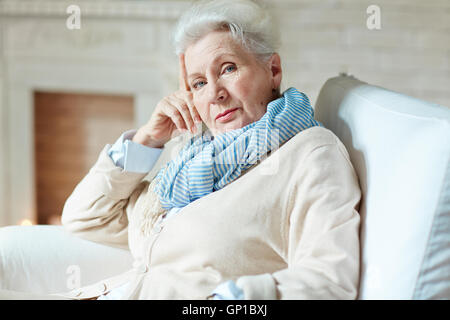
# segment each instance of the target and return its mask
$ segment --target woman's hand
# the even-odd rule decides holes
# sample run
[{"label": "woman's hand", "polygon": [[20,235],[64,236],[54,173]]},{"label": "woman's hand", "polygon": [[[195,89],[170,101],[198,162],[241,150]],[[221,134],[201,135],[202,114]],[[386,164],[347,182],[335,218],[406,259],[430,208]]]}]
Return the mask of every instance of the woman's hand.
[{"label": "woman's hand", "polygon": [[184,60],[184,53],[179,56],[180,70],[180,89],[162,99],[157,105],[149,121],[137,131],[137,132],[131,141],[151,147],[160,148],[173,137],[188,130],[192,133],[196,133],[196,127],[195,123],[201,122],[200,116],[193,103],[192,93],[187,82],[186,75],[186,70]]}]

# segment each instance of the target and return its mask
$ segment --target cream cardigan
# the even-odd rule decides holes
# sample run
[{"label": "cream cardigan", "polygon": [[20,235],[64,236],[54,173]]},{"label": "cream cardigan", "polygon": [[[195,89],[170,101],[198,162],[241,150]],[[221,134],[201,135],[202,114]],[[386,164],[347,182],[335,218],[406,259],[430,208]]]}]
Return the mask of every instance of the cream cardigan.
[{"label": "cream cardigan", "polygon": [[234,279],[243,290],[246,299],[352,299],[356,298],[359,279],[359,215],[357,211],[361,195],[358,180],[345,147],[331,131],[322,127],[313,127],[299,133],[262,161],[226,187],[189,204],[176,215],[166,221],[160,219],[147,235],[142,233],[140,228],[150,183],[144,174],[126,172],[115,166],[107,154],[109,144],[102,151],[97,162],[67,200],[63,211],[62,222],[66,229],[82,238],[114,246],[130,249],[135,261],[130,271],[89,286],[59,295],[77,299],[84,299],[98,296],[129,281],[125,299],[205,299],[221,282]]}]

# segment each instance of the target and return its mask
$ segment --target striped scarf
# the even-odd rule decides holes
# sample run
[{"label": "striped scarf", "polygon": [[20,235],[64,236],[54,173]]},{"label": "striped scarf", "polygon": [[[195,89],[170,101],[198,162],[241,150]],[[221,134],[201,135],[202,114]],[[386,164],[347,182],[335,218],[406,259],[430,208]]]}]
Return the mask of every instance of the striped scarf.
[{"label": "striped scarf", "polygon": [[314,112],[306,95],[293,88],[289,88],[277,99],[270,102],[267,107],[267,111],[261,119],[244,127],[214,136],[208,131],[190,139],[177,156],[158,172],[156,177],[157,181],[154,191],[158,195],[162,208],[169,210],[174,207],[183,207],[194,201],[222,188],[236,179],[246,170],[255,164],[270,151],[275,149],[301,131],[314,126],[324,126],[314,119]]}]

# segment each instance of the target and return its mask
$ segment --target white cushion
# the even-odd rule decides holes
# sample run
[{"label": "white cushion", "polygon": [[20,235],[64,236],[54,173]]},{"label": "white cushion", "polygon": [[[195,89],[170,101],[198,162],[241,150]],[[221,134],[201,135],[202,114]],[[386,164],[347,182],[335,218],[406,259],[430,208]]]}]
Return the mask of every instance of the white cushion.
[{"label": "white cushion", "polygon": [[450,109],[367,84],[352,77],[340,76],[327,81],[320,92],[315,109],[317,119],[336,134],[346,146],[359,177],[363,195],[360,211],[361,217],[361,277],[359,299],[450,299]]},{"label": "white cushion", "polygon": [[60,226],[39,226],[12,226],[0,228],[0,289],[4,289],[35,293],[51,293],[66,292],[79,286],[85,286],[126,271],[132,267],[132,257],[130,251],[111,247],[78,238],[68,233]]}]

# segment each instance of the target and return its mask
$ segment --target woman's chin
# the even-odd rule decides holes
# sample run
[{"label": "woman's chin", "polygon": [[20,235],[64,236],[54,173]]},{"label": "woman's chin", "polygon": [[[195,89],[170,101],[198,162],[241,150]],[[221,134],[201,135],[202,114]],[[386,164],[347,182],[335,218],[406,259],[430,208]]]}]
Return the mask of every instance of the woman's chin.
[{"label": "woman's chin", "polygon": [[215,130],[215,135],[217,135],[230,131],[238,129],[243,127],[242,123],[243,122],[238,119],[233,119],[233,120],[226,123],[217,123],[214,132]]}]

